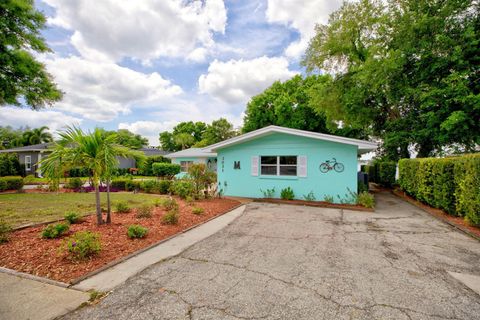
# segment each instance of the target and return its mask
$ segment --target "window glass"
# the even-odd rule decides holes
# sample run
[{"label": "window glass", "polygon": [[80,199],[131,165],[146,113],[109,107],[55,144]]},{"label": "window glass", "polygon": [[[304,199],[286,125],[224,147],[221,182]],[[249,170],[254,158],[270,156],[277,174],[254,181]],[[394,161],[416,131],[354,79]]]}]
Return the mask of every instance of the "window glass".
[{"label": "window glass", "polygon": [[181,161],[180,164],[181,168],[181,172],[188,172],[188,168],[193,164],[193,161]]},{"label": "window glass", "polygon": [[277,156],[262,156],[261,158],[261,162],[262,166],[264,164],[276,165],[277,163]]},{"label": "window glass", "polygon": [[296,176],[297,174],[297,166],[295,165],[283,165],[285,166],[280,166],[280,175],[287,176]]},{"label": "window glass", "polygon": [[25,169],[27,170],[31,170],[31,156],[25,156]]},{"label": "window glass", "polygon": [[280,165],[296,165],[297,163],[297,157],[295,156],[280,156]]},{"label": "window glass", "polygon": [[261,175],[269,175],[290,176],[297,176],[297,156],[261,156]]},{"label": "window glass", "polygon": [[262,165],[261,168],[261,174],[264,175],[277,175],[277,166],[268,166]]}]

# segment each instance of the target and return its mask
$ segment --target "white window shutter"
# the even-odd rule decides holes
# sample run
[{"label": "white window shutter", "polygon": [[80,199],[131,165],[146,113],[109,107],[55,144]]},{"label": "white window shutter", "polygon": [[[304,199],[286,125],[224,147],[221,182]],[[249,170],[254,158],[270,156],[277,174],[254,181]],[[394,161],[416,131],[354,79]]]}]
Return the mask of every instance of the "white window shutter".
[{"label": "white window shutter", "polygon": [[251,175],[254,176],[258,176],[258,169],[259,157],[257,156],[252,156],[251,159]]},{"label": "white window shutter", "polygon": [[307,177],[307,156],[299,156],[298,155],[297,160],[298,176],[301,177]]}]

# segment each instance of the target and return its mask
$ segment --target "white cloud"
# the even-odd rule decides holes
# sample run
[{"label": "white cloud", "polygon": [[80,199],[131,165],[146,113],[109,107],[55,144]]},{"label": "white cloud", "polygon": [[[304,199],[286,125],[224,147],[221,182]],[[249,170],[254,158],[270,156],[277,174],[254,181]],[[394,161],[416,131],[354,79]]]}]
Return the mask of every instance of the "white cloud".
[{"label": "white cloud", "polygon": [[156,72],[146,74],[108,62],[94,62],[77,57],[56,58],[44,60],[50,73],[53,75],[61,90],[65,92],[63,100],[55,104],[56,109],[62,110],[78,114],[85,118],[100,121],[106,121],[111,120],[120,114],[128,114],[133,107],[154,106],[182,93],[182,89],[164,78]]},{"label": "white cloud", "polygon": [[202,74],[199,78],[199,91],[210,95],[227,103],[240,103],[245,102],[251,97],[261,92],[277,80],[285,80],[290,78],[297,73],[288,69],[288,61],[282,57],[274,57],[270,58],[266,56],[249,60],[230,60],[226,62],[215,60],[210,64],[207,74]]},{"label": "white cloud", "polygon": [[118,128],[121,129],[126,129],[136,134],[139,134],[143,136],[148,138],[150,145],[155,146],[159,145],[159,133],[165,131],[173,129],[177,122],[175,121],[153,122],[155,121],[138,121],[131,123],[119,123]]},{"label": "white cloud", "polygon": [[288,57],[297,58],[304,54],[310,40],[315,34],[314,28],[317,23],[325,24],[328,20],[329,15],[341,6],[342,0],[309,0],[300,2],[289,0],[268,0],[268,4],[266,12],[267,21],[271,23],[280,23],[297,30],[300,34],[300,39],[292,43],[285,49],[285,53]]},{"label": "white cloud", "polygon": [[184,57],[197,48],[212,46],[214,42],[212,37],[214,32],[224,33],[227,20],[226,10],[223,0],[192,1],[168,0],[155,1],[143,0],[132,1],[128,0],[79,0],[75,1],[53,0],[42,0],[57,10],[55,16],[48,20],[50,24],[74,31],[70,41],[83,57],[94,60],[109,60],[118,61],[126,57],[146,61],[163,56],[174,57]]},{"label": "white cloud", "polygon": [[25,109],[14,107],[0,107],[0,126],[10,126],[14,127],[27,126],[33,128],[44,126],[48,126],[52,133],[69,125],[81,125],[82,120],[65,114],[61,112],[48,110],[35,111],[30,109]]}]

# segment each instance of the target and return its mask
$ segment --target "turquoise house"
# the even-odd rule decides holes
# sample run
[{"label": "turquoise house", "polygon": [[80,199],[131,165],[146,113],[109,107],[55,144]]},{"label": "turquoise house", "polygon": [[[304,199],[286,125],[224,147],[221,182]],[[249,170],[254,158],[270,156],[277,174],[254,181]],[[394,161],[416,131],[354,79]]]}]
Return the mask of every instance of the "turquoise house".
[{"label": "turquoise house", "polygon": [[296,199],[304,199],[304,195],[313,194],[316,200],[322,200],[326,197],[333,197],[335,202],[348,199],[349,191],[357,192],[357,177],[358,157],[362,154],[375,150],[378,146],[372,142],[300,130],[275,126],[269,126],[264,128],[241,135],[201,149],[189,149],[167,155],[175,163],[179,163],[183,168],[192,163],[205,163],[217,172],[218,189],[226,196],[234,196],[256,198],[262,198],[267,190],[273,190],[273,197],[279,198],[281,190],[289,187],[293,190]]}]

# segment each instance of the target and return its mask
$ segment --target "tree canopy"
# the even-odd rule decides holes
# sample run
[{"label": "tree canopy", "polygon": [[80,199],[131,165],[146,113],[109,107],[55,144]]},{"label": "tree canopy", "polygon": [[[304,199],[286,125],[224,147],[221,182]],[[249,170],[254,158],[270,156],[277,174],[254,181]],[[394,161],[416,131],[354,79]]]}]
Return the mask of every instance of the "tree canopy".
[{"label": "tree canopy", "polygon": [[107,135],[116,135],[116,143],[132,149],[139,149],[143,147],[148,145],[148,139],[138,134],[135,134],[126,129],[120,129],[117,131],[107,131]]},{"label": "tree canopy", "polygon": [[363,0],[359,2],[347,2],[337,11],[332,14],[327,25],[318,25],[302,62],[309,71],[327,71],[333,75],[333,81],[312,91],[313,104],[316,109],[325,112],[328,121],[340,120],[347,125],[364,130],[383,140],[382,154],[387,158],[396,159],[409,156],[409,148],[415,147],[419,157],[433,155],[454,144],[470,151],[480,143],[480,22],[478,2],[473,0],[428,1],[424,0],[394,0],[386,2],[373,0]]},{"label": "tree canopy", "polygon": [[46,19],[44,15],[35,9],[33,0],[2,0],[0,4],[0,105],[15,105],[20,106],[24,103],[34,109],[38,109],[62,99],[62,94],[58,89],[51,76],[47,73],[44,65],[35,59],[33,52],[42,53],[50,51],[39,31],[44,28]]},{"label": "tree canopy", "polygon": [[7,149],[17,147],[25,146],[53,141],[53,136],[48,132],[49,128],[45,126],[38,128],[31,129],[27,127],[25,128],[14,129],[10,126],[2,127],[0,125],[0,149]]}]

